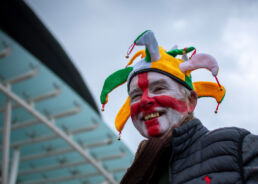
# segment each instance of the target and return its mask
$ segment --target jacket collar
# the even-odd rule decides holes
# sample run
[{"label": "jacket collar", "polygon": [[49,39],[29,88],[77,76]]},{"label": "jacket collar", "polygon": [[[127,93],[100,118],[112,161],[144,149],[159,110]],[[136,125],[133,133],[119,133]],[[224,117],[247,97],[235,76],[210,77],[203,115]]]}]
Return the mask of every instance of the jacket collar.
[{"label": "jacket collar", "polygon": [[172,137],[172,141],[173,151],[179,153],[177,152],[182,152],[191,145],[198,139],[205,134],[208,133],[208,129],[202,125],[202,123],[197,119],[195,118],[191,120],[179,127],[174,129],[173,132]]}]

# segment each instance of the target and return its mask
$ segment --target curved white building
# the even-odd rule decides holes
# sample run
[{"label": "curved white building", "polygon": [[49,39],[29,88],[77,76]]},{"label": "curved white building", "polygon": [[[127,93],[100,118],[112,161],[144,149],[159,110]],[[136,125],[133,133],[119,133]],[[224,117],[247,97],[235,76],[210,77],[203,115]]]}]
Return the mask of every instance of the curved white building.
[{"label": "curved white building", "polygon": [[64,51],[54,38],[23,1],[7,1],[2,4],[0,14],[3,19],[0,23],[0,135],[1,182],[5,184],[21,183],[26,184],[56,183],[89,184],[118,183],[133,160],[133,155],[123,143],[116,140],[116,136],[103,121],[93,99],[80,75]]}]

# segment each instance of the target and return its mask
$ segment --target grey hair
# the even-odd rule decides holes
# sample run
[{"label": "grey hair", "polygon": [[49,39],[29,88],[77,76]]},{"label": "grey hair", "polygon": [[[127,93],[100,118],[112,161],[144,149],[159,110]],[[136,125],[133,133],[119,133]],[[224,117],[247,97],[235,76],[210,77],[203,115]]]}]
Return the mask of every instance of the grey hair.
[{"label": "grey hair", "polygon": [[[179,88],[180,92],[184,95],[185,98],[187,98],[191,95],[191,91],[182,85],[179,84]],[[189,113],[183,122],[180,126],[186,123],[194,118],[194,113],[192,112],[193,113]]]},{"label": "grey hair", "polygon": [[180,91],[187,97],[191,95],[191,91],[185,87],[181,85],[179,85],[180,87]]}]

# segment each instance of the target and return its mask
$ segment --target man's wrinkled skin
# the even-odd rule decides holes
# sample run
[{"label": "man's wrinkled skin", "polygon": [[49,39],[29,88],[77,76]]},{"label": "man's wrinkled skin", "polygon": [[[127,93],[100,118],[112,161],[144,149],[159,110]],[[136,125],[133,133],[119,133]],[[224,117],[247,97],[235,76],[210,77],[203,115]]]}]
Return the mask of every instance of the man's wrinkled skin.
[{"label": "man's wrinkled skin", "polygon": [[165,75],[155,72],[144,72],[146,73],[141,73],[136,76],[131,80],[129,94],[131,102],[131,117],[135,127],[144,137],[148,138],[161,136],[166,132],[172,128],[179,127],[182,123],[189,115],[193,113],[197,102],[197,96],[196,92],[187,90],[185,87],[179,84],[169,77]]}]

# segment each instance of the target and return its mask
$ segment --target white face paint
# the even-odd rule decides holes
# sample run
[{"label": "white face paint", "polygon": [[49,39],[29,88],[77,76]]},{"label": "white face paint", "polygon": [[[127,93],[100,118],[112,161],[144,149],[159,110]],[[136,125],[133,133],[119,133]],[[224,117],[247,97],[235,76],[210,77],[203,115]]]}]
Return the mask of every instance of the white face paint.
[{"label": "white face paint", "polygon": [[183,90],[184,87],[179,84],[167,76],[156,72],[148,72],[139,74],[132,79],[130,85],[130,89],[129,94],[131,102],[131,117],[135,127],[143,136],[148,138],[155,136],[160,136],[172,127],[178,127],[183,119],[188,115],[188,113],[193,111],[194,107],[192,108],[190,103]]}]

